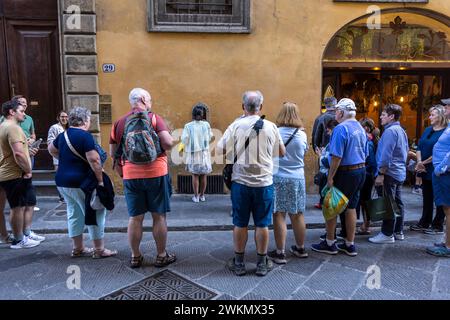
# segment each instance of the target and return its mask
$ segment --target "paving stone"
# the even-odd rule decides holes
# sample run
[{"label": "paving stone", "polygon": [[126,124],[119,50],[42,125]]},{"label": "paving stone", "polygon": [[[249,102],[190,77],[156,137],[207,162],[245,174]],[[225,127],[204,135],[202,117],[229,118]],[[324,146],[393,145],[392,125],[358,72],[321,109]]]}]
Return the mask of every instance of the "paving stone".
[{"label": "paving stone", "polygon": [[233,248],[231,244],[230,246],[223,246],[209,252],[210,255],[215,258],[219,260],[221,260],[225,262],[232,257]]},{"label": "paving stone", "polygon": [[9,253],[7,257],[4,257],[2,251],[2,258],[0,261],[0,272],[2,272],[12,268],[15,268],[28,265],[29,264],[56,257],[56,253],[47,250],[41,251],[43,247],[39,246],[34,248],[25,250],[13,250],[7,247],[7,253]]},{"label": "paving stone", "polygon": [[346,268],[341,265],[327,262],[322,265],[321,269],[312,276],[305,284],[308,287],[314,290],[322,291],[329,295],[343,299],[348,299],[351,295],[360,285],[365,275],[363,272]]},{"label": "paving stone", "polygon": [[338,298],[333,297],[329,295],[322,291],[310,289],[310,288],[306,286],[302,286],[297,292],[290,297],[291,300],[337,300]]},{"label": "paving stone", "polygon": [[241,298],[240,300],[251,300],[255,301],[268,300],[268,299],[260,295],[256,294],[252,292],[250,292]]},{"label": "paving stone", "polygon": [[199,280],[199,283],[205,286],[230,295],[232,296],[239,297],[246,293],[252,288],[257,286],[263,279],[254,275],[253,270],[251,274],[250,271],[252,266],[247,265],[247,275],[239,277],[235,275],[224,266],[223,268],[216,271],[212,273],[206,277]]},{"label": "paving stone", "polygon": [[202,241],[197,241],[193,241],[187,242],[174,246],[172,250],[176,252],[178,260],[184,260],[189,259],[195,256],[204,255],[208,253],[221,245],[217,243],[214,244],[210,242]]},{"label": "paving stone", "polygon": [[382,256],[381,261],[388,263],[406,265],[406,266],[421,269],[428,271],[433,272],[435,268],[439,258],[433,256],[426,253],[425,247],[419,247],[410,243],[401,242],[403,243],[396,243],[393,245],[385,248]]},{"label": "paving stone", "polygon": [[440,294],[450,295],[450,277],[447,275],[450,275],[450,267],[444,266],[439,266],[438,271],[436,277],[436,286],[435,290]]},{"label": "paving stone", "polygon": [[414,299],[420,298],[421,299],[425,299],[431,295],[432,287],[432,280],[433,278],[432,273],[421,270],[410,268],[406,265],[400,264],[393,264],[384,262],[380,262],[378,265],[381,270],[381,286],[388,288],[391,290]]},{"label": "paving stone", "polygon": [[310,254],[308,258],[298,258],[287,252],[288,258],[288,263],[281,266],[282,270],[293,272],[297,273],[304,276],[309,276],[321,265],[325,262],[327,257],[318,256]]},{"label": "paving stone", "polygon": [[280,300],[288,298],[297,288],[299,288],[306,279],[306,277],[299,275],[299,274],[279,269],[271,271],[267,276],[263,277],[263,280],[252,292],[270,299],[276,299]]},{"label": "paving stone", "polygon": [[231,296],[227,294],[223,294],[221,295],[216,299],[214,300],[225,300],[229,301],[233,300],[237,300],[236,298]]},{"label": "paving stone", "polygon": [[80,289],[74,289],[68,290],[66,282],[62,282],[64,283],[59,283],[47,289],[38,292],[28,296],[28,299],[33,300],[92,300],[92,298],[87,295]]},{"label": "paving stone", "polygon": [[186,260],[181,263],[178,263],[171,268],[171,269],[176,271],[181,274],[185,275],[192,279],[198,279],[207,275],[215,270],[223,268],[223,264],[220,263],[216,260],[208,256],[197,256],[193,258]]},{"label": "paving stone", "polygon": [[393,292],[387,289],[382,287],[379,289],[369,289],[367,286],[363,285],[362,287],[358,289],[354,295],[352,296],[352,300],[408,300],[409,298],[408,297],[395,292]]}]

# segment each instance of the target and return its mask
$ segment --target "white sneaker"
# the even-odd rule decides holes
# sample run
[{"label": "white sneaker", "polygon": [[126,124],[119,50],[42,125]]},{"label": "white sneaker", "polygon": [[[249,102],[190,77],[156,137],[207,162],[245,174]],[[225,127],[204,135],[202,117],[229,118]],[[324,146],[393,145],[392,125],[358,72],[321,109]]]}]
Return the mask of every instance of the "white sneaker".
[{"label": "white sneaker", "polygon": [[40,211],[40,208],[36,206],[32,209],[35,211]]},{"label": "white sneaker", "polygon": [[405,237],[403,232],[399,232],[394,234],[395,240],[401,240],[399,241],[405,240]]},{"label": "white sneaker", "polygon": [[43,237],[45,236],[41,236],[37,234],[32,231],[31,231],[29,235],[28,234],[28,238],[34,241],[42,242],[43,241],[47,238]]},{"label": "white sneaker", "polygon": [[370,242],[378,244],[386,244],[395,243],[395,239],[394,236],[389,236],[391,237],[384,235],[381,231],[379,234],[375,236],[368,239],[369,241]]},{"label": "white sneaker", "polygon": [[12,249],[25,249],[35,247],[39,245],[40,243],[39,241],[35,241],[27,237],[24,237],[22,241],[15,243],[17,244],[13,244],[9,247]]},{"label": "white sneaker", "polygon": [[199,203],[199,198],[195,196],[194,197],[193,195],[192,200],[194,203]]},{"label": "white sneaker", "polygon": [[202,196],[200,196],[199,201],[201,202],[205,202],[206,200],[204,195]]}]

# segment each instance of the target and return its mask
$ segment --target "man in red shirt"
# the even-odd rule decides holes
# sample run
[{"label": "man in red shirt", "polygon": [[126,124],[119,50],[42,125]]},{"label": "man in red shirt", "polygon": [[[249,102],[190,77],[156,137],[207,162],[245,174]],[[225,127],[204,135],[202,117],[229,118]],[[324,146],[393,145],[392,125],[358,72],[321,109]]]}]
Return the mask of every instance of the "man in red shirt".
[{"label": "man in red shirt", "polygon": [[[123,179],[125,196],[129,214],[128,237],[132,253],[131,264],[132,268],[142,267],[143,257],[139,248],[143,233],[143,224],[145,213],[151,212],[153,220],[153,234],[157,248],[156,267],[165,267],[176,260],[175,254],[166,252],[167,232],[166,213],[170,211],[171,184],[168,169],[168,161],[166,153],[162,152],[155,161],[148,164],[134,164],[126,160],[121,160],[115,167],[116,171]],[[122,137],[124,133],[127,119],[132,113],[151,111],[152,101],[149,92],[140,88],[135,88],[130,92],[129,99],[132,110],[113,124],[110,139],[110,152],[113,159],[116,152],[123,144]],[[174,141],[163,118],[155,114],[155,121],[150,121],[160,140],[162,150],[170,150],[174,145]],[[150,120],[154,113],[149,113]]]}]

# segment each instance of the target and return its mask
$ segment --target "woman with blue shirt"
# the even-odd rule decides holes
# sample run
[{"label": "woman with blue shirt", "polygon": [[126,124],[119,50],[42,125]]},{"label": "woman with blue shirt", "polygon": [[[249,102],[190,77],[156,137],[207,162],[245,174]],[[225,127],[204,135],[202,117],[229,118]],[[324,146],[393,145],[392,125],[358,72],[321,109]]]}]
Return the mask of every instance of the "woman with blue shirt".
[{"label": "woman with blue shirt", "polygon": [[303,214],[305,210],[306,200],[306,192],[304,172],[304,157],[308,147],[306,133],[301,130],[302,124],[297,105],[293,103],[285,102],[277,118],[276,122],[280,135],[286,146],[286,153],[284,157],[274,159],[273,179],[274,187],[274,234],[276,245],[276,249],[267,254],[277,264],[286,264],[285,246],[287,230],[285,218],[287,213],[289,214],[295,238],[296,244],[291,246],[290,251],[292,254],[300,258],[305,258],[309,256],[305,249],[304,244],[306,228]]},{"label": "woman with blue shirt", "polygon": [[96,210],[94,214],[95,223],[89,222],[87,227],[90,237],[94,244],[94,248],[88,248],[84,246],[83,235],[85,226],[86,218],[90,218],[87,213],[85,192],[81,189],[88,173],[92,170],[95,175],[99,186],[104,186],[102,165],[106,159],[107,155],[95,141],[91,133],[88,131],[91,123],[91,114],[88,109],[81,107],[76,107],[69,113],[69,127],[66,132],[67,134],[67,141],[64,133],[60,134],[49,146],[49,151],[51,155],[59,160],[59,165],[55,180],[58,190],[64,197],[67,207],[68,230],[69,236],[72,240],[73,244],[72,257],[77,257],[90,256],[93,258],[105,258],[117,255],[117,250],[110,250],[105,248],[104,243],[104,232],[106,216],[106,209]]},{"label": "woman with blue shirt", "polygon": [[422,185],[423,207],[421,219],[417,224],[411,226],[409,230],[423,232],[427,234],[443,234],[443,227],[445,216],[442,206],[438,206],[436,209],[436,215],[433,220],[434,199],[434,195],[432,183],[432,176],[434,169],[432,161],[433,148],[446,128],[448,123],[448,121],[445,115],[445,110],[443,106],[435,106],[430,109],[430,115],[429,117],[431,126],[426,128],[419,141],[417,156],[417,164],[415,169],[422,178]]},{"label": "woman with blue shirt", "polygon": [[183,131],[181,139],[184,145],[186,169],[189,172],[193,175],[192,180],[194,195],[191,200],[196,203],[206,201],[205,194],[207,183],[207,174],[211,173],[212,170],[209,146],[212,137],[210,125],[206,120],[206,112],[207,108],[203,103],[198,103],[192,110],[192,121],[186,124]]},{"label": "woman with blue shirt", "polygon": [[[450,257],[450,123],[442,134],[437,143],[433,146],[433,155],[432,153],[434,170],[432,179],[435,202],[436,206],[442,206],[446,216],[446,236],[445,243],[438,243],[433,246],[426,249],[427,253],[440,257]],[[450,120],[450,98],[441,101],[446,105],[446,112],[445,114],[448,120]]]}]

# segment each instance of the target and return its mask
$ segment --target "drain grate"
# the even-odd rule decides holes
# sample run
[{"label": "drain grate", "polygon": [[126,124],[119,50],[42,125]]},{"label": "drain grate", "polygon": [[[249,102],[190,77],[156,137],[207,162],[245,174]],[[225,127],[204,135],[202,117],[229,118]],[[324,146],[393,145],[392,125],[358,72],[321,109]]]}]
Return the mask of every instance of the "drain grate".
[{"label": "drain grate", "polygon": [[[207,183],[206,194],[224,194],[224,184],[222,175],[207,175]],[[193,194],[192,180],[192,176],[182,175],[177,175],[177,192],[181,194]]]},{"label": "drain grate", "polygon": [[168,270],[163,271],[142,280],[137,283],[100,298],[100,300],[209,300],[218,295],[196,284],[191,281],[176,274]]}]

